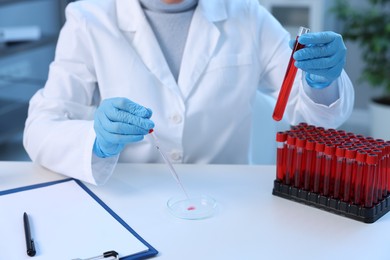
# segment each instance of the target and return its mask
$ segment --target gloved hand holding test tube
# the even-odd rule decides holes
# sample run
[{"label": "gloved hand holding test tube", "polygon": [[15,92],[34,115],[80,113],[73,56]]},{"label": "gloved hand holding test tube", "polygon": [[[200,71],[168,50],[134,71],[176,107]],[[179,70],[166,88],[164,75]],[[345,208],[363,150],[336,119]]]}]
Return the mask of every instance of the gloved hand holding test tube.
[{"label": "gloved hand holding test tube", "polygon": [[273,115],[273,120],[280,121],[283,117],[283,116],[287,103],[295,78],[298,69],[294,66],[295,59],[294,61],[293,55],[297,50],[301,49],[305,46],[298,42],[298,37],[310,31],[310,29],[304,27],[300,27],[290,58],[284,79],[279,94],[274,110]]}]

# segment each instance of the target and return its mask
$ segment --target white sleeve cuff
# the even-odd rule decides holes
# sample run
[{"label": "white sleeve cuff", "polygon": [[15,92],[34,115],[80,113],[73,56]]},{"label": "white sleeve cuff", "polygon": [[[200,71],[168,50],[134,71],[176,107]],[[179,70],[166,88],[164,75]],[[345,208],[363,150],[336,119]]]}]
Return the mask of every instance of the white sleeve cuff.
[{"label": "white sleeve cuff", "polygon": [[332,82],[332,84],[327,87],[318,89],[319,88],[314,88],[309,85],[306,81],[304,74],[302,77],[303,85],[303,89],[306,94],[314,103],[321,104],[326,106],[330,106],[332,104],[340,98],[338,79]]},{"label": "white sleeve cuff", "polygon": [[92,153],[91,164],[92,176],[94,180],[94,184],[98,185],[102,185],[106,183],[111,176],[116,166],[118,161],[119,155],[111,157],[105,158],[101,158]]}]

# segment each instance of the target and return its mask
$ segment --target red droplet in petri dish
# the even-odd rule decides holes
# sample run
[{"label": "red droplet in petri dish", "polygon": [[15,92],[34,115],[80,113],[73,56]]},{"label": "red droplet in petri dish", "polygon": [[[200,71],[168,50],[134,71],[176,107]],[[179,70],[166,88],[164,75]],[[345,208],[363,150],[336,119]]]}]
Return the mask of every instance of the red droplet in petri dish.
[{"label": "red droplet in petri dish", "polygon": [[196,209],[196,207],[194,206],[190,206],[186,209],[189,211],[192,211]]}]

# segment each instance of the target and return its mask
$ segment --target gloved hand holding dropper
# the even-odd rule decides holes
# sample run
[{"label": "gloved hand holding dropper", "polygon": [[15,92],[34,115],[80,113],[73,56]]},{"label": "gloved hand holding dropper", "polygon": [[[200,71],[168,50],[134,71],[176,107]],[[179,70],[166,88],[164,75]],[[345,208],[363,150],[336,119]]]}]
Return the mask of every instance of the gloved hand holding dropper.
[{"label": "gloved hand holding dropper", "polygon": [[152,112],[151,110],[133,102],[126,98],[110,98],[103,101],[95,113],[94,126],[96,137],[93,148],[93,152],[99,157],[103,158],[117,155],[122,151],[126,144],[142,140],[149,132],[149,130],[154,128],[154,123],[150,119]]}]

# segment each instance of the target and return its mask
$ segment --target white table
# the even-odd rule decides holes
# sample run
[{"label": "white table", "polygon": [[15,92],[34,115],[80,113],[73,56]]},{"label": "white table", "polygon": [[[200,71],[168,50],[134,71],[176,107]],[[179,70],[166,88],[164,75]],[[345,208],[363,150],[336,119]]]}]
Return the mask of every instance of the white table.
[{"label": "white table", "polygon": [[[158,259],[203,259],[327,259],[390,259],[390,251],[387,239],[390,231],[390,212],[373,224],[367,224],[284,199],[272,195],[273,182],[275,175],[275,166],[223,165],[177,165],[176,168],[182,179],[185,186],[190,193],[204,193],[216,199],[218,203],[218,213],[211,218],[202,220],[185,220],[176,218],[169,213],[165,203],[170,197],[181,192],[165,165],[157,164],[119,164],[113,176],[106,185],[98,187],[88,184],[87,186],[149,243],[159,251]],[[0,162],[0,190],[7,189],[60,179],[65,177],[44,169],[30,162]],[[7,245],[6,237],[3,233],[0,237],[0,248]]]}]

